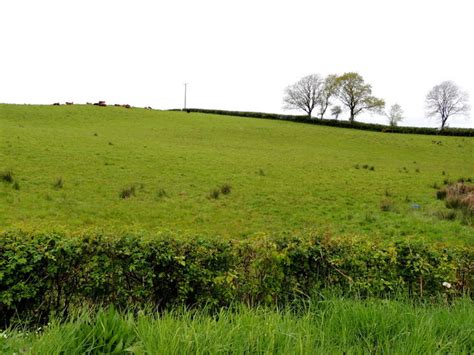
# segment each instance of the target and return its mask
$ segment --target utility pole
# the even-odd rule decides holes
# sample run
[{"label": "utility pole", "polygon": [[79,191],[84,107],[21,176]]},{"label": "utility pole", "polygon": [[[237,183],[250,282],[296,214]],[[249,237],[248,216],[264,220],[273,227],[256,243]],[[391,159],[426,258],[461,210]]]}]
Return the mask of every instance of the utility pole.
[{"label": "utility pole", "polygon": [[187,83],[184,83],[184,110],[186,110],[186,106],[187,94]]}]

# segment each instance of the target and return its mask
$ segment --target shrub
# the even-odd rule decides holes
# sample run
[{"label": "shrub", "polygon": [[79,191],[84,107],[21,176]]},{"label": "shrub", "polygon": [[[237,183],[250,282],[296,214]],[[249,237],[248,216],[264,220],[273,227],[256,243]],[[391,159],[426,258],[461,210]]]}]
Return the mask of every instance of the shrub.
[{"label": "shrub", "polygon": [[313,235],[259,236],[236,240],[208,237],[180,237],[168,234],[144,235],[126,233],[113,236],[90,232],[68,234],[60,233],[27,233],[18,231],[0,233],[0,324],[7,325],[13,319],[32,318],[46,321],[51,311],[60,314],[79,304],[112,304],[120,308],[148,304],[160,310],[178,305],[216,307],[228,306],[236,302],[243,302],[250,306],[262,304],[283,304],[312,293],[331,288],[345,295],[385,297],[406,292],[413,297],[432,297],[444,291],[442,283],[447,281],[453,285],[452,296],[465,294],[471,295],[474,282],[474,249],[469,247],[437,245],[430,242],[415,242],[402,239],[383,243],[353,238],[335,239]]},{"label": "shrub", "polygon": [[13,183],[14,179],[13,175],[13,171],[9,169],[7,170],[0,172],[0,180],[7,183]]},{"label": "shrub", "polygon": [[134,185],[130,185],[132,186],[125,187],[120,191],[119,196],[122,199],[126,199],[135,196],[136,192],[136,189]]},{"label": "shrub", "polygon": [[20,186],[18,182],[16,181],[14,181],[12,185],[12,188],[15,190],[20,190]]},{"label": "shrub", "polygon": [[232,187],[228,184],[223,184],[220,188],[220,192],[225,195],[230,194]]},{"label": "shrub", "polygon": [[374,171],[375,169],[375,167],[374,166],[370,166],[369,169],[370,171]]}]

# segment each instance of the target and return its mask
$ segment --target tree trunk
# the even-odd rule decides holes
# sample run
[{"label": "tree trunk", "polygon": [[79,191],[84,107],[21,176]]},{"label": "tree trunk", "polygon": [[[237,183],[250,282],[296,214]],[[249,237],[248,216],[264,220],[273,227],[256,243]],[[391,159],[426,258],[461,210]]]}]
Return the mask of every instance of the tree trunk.
[{"label": "tree trunk", "polygon": [[447,118],[442,117],[441,122],[441,129],[442,131],[445,127],[445,123],[446,125]]},{"label": "tree trunk", "polygon": [[355,118],[355,116],[353,111],[351,108],[350,117],[350,122],[353,123]]}]

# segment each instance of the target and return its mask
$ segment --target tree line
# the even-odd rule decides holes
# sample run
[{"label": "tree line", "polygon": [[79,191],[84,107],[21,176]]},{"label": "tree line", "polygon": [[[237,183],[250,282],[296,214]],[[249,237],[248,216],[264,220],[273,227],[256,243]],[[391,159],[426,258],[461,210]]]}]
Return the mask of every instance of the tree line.
[{"label": "tree line", "polygon": [[[304,77],[286,88],[283,100],[284,108],[302,110],[311,118],[316,110],[318,118],[323,119],[329,108],[332,116],[337,120],[343,109],[341,105],[349,111],[349,120],[352,124],[360,113],[366,111],[386,115],[390,126],[397,126],[399,122],[403,120],[404,116],[403,110],[399,104],[392,105],[389,110],[385,112],[385,101],[372,95],[372,86],[366,83],[360,73],[350,72],[339,75],[331,74],[324,78],[317,74],[312,74]],[[453,81],[445,81],[431,88],[425,99],[427,117],[436,117],[441,125],[441,129],[445,128],[449,118],[455,115],[468,115],[470,111],[468,94],[461,90]],[[338,104],[334,105],[334,99]]]}]

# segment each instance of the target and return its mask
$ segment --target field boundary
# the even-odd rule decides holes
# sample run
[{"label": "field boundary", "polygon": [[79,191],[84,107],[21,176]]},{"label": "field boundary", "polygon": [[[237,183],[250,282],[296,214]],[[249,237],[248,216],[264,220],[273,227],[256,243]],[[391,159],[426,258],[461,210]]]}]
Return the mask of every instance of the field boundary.
[{"label": "field boundary", "polygon": [[474,129],[468,128],[446,128],[442,130],[435,128],[426,127],[390,126],[379,124],[365,123],[356,121],[352,122],[342,120],[309,118],[301,115],[288,115],[258,112],[240,111],[234,111],[210,109],[190,108],[185,110],[179,109],[172,109],[168,111],[184,111],[190,113],[203,113],[230,116],[279,120],[318,125],[354,129],[387,133],[417,134],[441,136],[455,136],[474,137]]},{"label": "field boundary", "polygon": [[228,240],[216,237],[182,237],[170,234],[142,235],[138,234],[106,235],[95,232],[73,233],[30,233],[18,231],[0,233],[0,323],[7,324],[14,317],[31,317],[39,319],[53,313],[62,313],[72,306],[80,304],[113,304],[118,307],[149,305],[163,309],[178,305],[216,307],[224,307],[239,302],[252,306],[261,305],[284,305],[297,299],[309,297],[316,292],[335,291],[346,296],[369,297],[387,297],[403,294],[415,299],[428,299],[442,295],[448,299],[461,296],[472,296],[474,281],[474,249],[469,247],[449,247],[425,242],[401,241],[379,243],[355,238],[337,239],[316,235],[275,236],[261,235],[246,239]]}]

